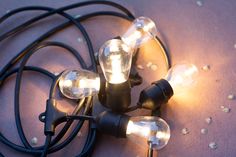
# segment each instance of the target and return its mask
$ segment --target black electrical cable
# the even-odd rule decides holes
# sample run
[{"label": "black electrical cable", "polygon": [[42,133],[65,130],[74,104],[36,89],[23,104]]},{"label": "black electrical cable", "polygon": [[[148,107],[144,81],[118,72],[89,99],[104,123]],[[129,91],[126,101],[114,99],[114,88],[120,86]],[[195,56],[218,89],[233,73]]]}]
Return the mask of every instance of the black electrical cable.
[{"label": "black electrical cable", "polygon": [[[57,13],[68,16],[69,17],[67,17],[70,21],[59,26],[46,33],[32,43],[28,46],[11,60],[8,64],[6,64],[0,73],[0,77],[7,73],[10,68],[24,56],[26,55],[28,51],[39,43],[55,33],[59,31],[73,23],[76,24],[76,23],[72,17],[71,19],[70,15],[63,13],[63,9],[67,10],[77,7],[73,5],[72,5],[57,9],[49,8],[52,9],[50,12],[48,7],[43,8],[49,11],[48,13],[41,15],[41,18],[45,18],[43,16],[47,17],[48,15],[45,14],[49,14],[51,15]],[[99,3],[97,4],[102,4],[114,6],[122,11],[128,15],[128,16],[115,12],[100,12],[88,14],[81,17],[75,20],[77,20],[82,21],[95,16],[106,15],[108,15],[120,17],[128,20],[131,21],[134,19],[133,15],[126,9],[118,4],[114,3],[115,2],[99,1],[91,1],[87,2],[84,2],[75,4],[78,6],[82,6],[94,4]],[[89,151],[90,153],[92,148],[93,147],[96,136],[96,129],[92,128],[88,137],[86,141],[85,147],[83,149],[80,155],[77,155],[80,157],[89,155]],[[0,140],[7,145],[23,152],[27,152],[33,154],[38,154],[43,150],[27,149],[25,148],[14,144],[9,141],[0,133]],[[65,141],[55,147],[49,148],[48,153],[56,151],[64,147],[67,142],[67,144],[72,140],[65,140]],[[0,23],[12,15],[18,12],[25,11],[27,10],[25,6],[25,10],[21,8],[14,13],[15,12],[10,12],[8,15],[3,18],[1,18]],[[96,70],[93,66],[97,67],[96,66],[93,62],[94,55],[91,56],[91,52],[93,52],[92,48],[92,44],[88,46],[89,50],[92,63],[92,68]],[[78,132],[82,126],[83,125],[82,123],[81,127],[77,127],[72,134],[73,135]],[[43,10],[42,8],[38,7],[39,8],[35,7],[36,8],[28,8],[28,10]],[[31,22],[35,22],[40,20],[39,15],[38,20],[37,18],[31,19]],[[24,23],[21,28],[19,25],[18,29],[20,28],[20,31],[25,29],[28,26],[24,26],[23,27]],[[11,32],[17,33],[16,29],[12,29],[12,30],[7,33]],[[30,67],[23,67],[23,69],[21,73],[28,68],[30,69]],[[0,81],[0,85],[2,81],[2,79],[1,78]],[[30,23],[30,20],[25,23]],[[86,103],[91,103],[91,100]],[[52,74],[54,76],[54,80],[55,80],[55,76]],[[88,39],[90,38],[87,35]],[[36,21],[33,20],[37,19]],[[84,29],[83,27],[82,30]],[[7,34],[6,32],[5,35]],[[72,139],[74,138],[69,138]],[[87,142],[90,141],[92,142]]]},{"label": "black electrical cable", "polygon": [[47,152],[50,145],[52,135],[51,137],[51,135],[47,135],[45,141],[44,148],[42,152],[41,157],[46,157],[47,156]]},{"label": "black electrical cable", "polygon": [[[70,21],[65,23],[64,23],[52,29],[41,36],[40,37],[30,44],[19,53],[15,56],[4,66],[0,72],[0,76],[11,67],[25,55],[27,51],[37,44],[53,35],[58,32],[64,29],[72,24]],[[114,16],[129,20],[132,20],[126,16],[122,14],[110,11],[100,11],[102,12],[97,12],[88,14],[80,17],[75,20],[83,21],[93,17],[100,16]]]},{"label": "black electrical cable", "polygon": [[4,156],[0,151],[0,157],[4,157]]},{"label": "black electrical cable", "polygon": [[[116,3],[108,1],[87,1],[79,3],[78,3],[67,6],[57,9],[55,9],[47,7],[42,7],[41,9],[44,10],[48,10],[49,12],[38,16],[28,21],[6,33],[0,36],[0,41],[7,38],[12,35],[13,35],[19,31],[23,30],[31,24],[56,13],[58,13],[71,20],[79,28],[85,39],[87,43],[89,49],[90,55],[91,60],[93,64],[92,64],[94,69],[96,70],[96,65],[95,58],[93,53],[94,53],[91,41],[90,40],[87,33],[83,27],[83,26],[74,20],[74,18],[67,14],[62,11],[64,11],[79,7],[96,4],[100,4],[112,6],[122,11],[128,15],[130,17],[134,19],[134,17],[127,9],[120,5]],[[4,16],[0,19],[1,22],[8,18],[9,17],[14,14],[14,11],[12,11]],[[24,8],[20,8],[20,9],[15,11],[16,12],[20,12],[25,10]],[[32,8],[29,7],[30,9],[31,10],[35,8],[36,7]],[[40,10],[40,8],[39,6],[37,10]]]},{"label": "black electrical cable", "polygon": [[[88,36],[88,35],[85,29],[80,23],[81,22],[76,21],[73,17],[66,13],[62,12],[58,12],[58,13],[71,21],[81,32],[83,36],[84,37],[88,47],[90,57],[92,62],[93,70],[97,71],[96,70],[96,62],[95,60],[93,47],[90,39]],[[39,18],[35,18],[35,20],[33,19],[28,21],[24,24],[20,26],[19,27],[19,28],[23,28],[24,29],[31,24],[41,19]],[[38,7],[38,10],[45,10],[49,12],[49,13],[54,11],[55,10],[54,8],[44,7]],[[9,33],[9,37],[11,35],[13,35],[18,32],[17,29],[13,30],[9,32],[15,32],[13,33]],[[0,41],[2,41],[2,40],[7,38],[7,36],[3,35],[1,36],[0,37]],[[34,9],[37,7],[32,8]],[[57,13],[57,11],[54,12]],[[29,22],[32,21],[32,23]],[[42,17],[44,18],[43,15]],[[47,17],[46,15],[45,17]],[[6,34],[8,34],[7,32]]]},{"label": "black electrical cable", "polygon": [[94,121],[95,119],[96,118],[92,116],[82,115],[70,115],[65,117],[67,118],[65,119],[70,120],[89,120]]},{"label": "black electrical cable", "polygon": [[[25,148],[26,147],[19,146],[11,142],[5,138],[2,134],[1,132],[0,135],[0,141],[5,144],[12,148],[21,152],[33,154],[41,154],[41,151],[39,150],[33,150]],[[51,78],[52,79],[56,78],[55,77],[53,74],[44,69],[37,67],[30,66],[26,66],[25,65],[24,70],[38,72],[47,76]],[[13,75],[13,74],[18,72],[19,68],[14,68],[16,69],[13,69],[7,72],[2,76],[0,78],[1,82],[4,82],[9,76]]]},{"label": "black electrical cable", "polygon": [[23,144],[28,148],[32,148],[26,138],[23,132],[23,130],[20,118],[19,103],[20,95],[19,97],[20,92],[20,88],[22,76],[23,69],[31,55],[35,53],[38,50],[48,46],[56,46],[61,47],[67,50],[72,53],[81,64],[82,67],[86,69],[87,68],[85,63],[84,63],[82,58],[76,50],[67,45],[63,43],[57,42],[46,42],[38,45],[36,46],[38,47],[32,48],[32,49],[23,59],[20,65],[20,67],[17,74],[15,88],[15,95],[14,100],[15,104],[14,108],[15,112],[15,118],[16,124],[20,138]]}]

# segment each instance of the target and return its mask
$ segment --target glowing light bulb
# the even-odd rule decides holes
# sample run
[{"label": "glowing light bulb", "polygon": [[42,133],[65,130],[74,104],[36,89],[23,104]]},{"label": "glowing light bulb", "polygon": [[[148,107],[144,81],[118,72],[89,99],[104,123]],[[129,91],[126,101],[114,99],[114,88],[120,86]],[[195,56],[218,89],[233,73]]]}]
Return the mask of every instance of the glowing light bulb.
[{"label": "glowing light bulb", "polygon": [[72,70],[67,70],[63,72],[60,78],[59,83],[59,87],[62,94],[66,97],[72,99],[79,99],[90,96],[95,95],[99,92],[100,86],[100,79],[98,75],[97,74],[90,71],[83,70],[79,69],[76,69]]},{"label": "glowing light bulb", "polygon": [[127,138],[129,138],[134,142],[140,145],[143,145],[144,143],[151,144],[153,149],[157,149],[158,150],[166,146],[170,138],[170,129],[168,124],[162,119],[157,117],[147,116],[142,116],[140,117],[131,117],[128,123],[126,132]]},{"label": "glowing light bulb", "polygon": [[128,80],[131,66],[132,55],[133,49],[126,45],[122,40],[117,39],[113,39],[108,41],[100,48],[99,53],[99,61],[105,77],[108,82],[112,84],[119,84],[124,82]]},{"label": "glowing light bulb", "polygon": [[134,48],[136,48],[140,46],[143,43],[153,38],[157,35],[157,29],[154,22],[150,19],[146,17],[140,17],[136,19],[135,19],[130,27],[125,34],[121,37],[124,42],[128,45]]},{"label": "glowing light bulb", "polygon": [[174,66],[168,71],[168,73],[165,79],[168,81],[175,93],[178,93],[184,90],[188,87],[190,87],[190,85],[194,83],[196,78],[198,74],[198,70],[196,66],[192,64],[179,64]]}]

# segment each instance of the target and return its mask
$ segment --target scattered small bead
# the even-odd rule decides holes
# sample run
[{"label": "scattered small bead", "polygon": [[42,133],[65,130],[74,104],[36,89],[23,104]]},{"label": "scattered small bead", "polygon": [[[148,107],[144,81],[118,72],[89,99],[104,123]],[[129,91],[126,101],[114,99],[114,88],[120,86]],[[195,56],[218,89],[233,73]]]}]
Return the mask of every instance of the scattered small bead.
[{"label": "scattered small bead", "polygon": [[141,65],[137,65],[137,67],[139,70],[143,70],[145,68]]},{"label": "scattered small bead", "polygon": [[189,130],[187,128],[183,128],[181,132],[182,132],[183,135],[189,134]]},{"label": "scattered small bead", "polygon": [[38,141],[37,137],[33,137],[31,140],[31,144],[33,145],[37,145]]},{"label": "scattered small bead", "polygon": [[207,117],[205,120],[205,121],[209,126],[212,122],[212,117]]},{"label": "scattered small bead", "polygon": [[227,107],[226,107],[222,109],[223,112],[228,113],[229,113],[231,109]]},{"label": "scattered small bead", "polygon": [[209,145],[209,148],[213,149],[217,149],[217,144],[215,142],[211,142]]},{"label": "scattered small bead", "polygon": [[210,69],[210,65],[206,65],[201,68],[205,71],[211,70]]},{"label": "scattered small bead", "polygon": [[199,7],[203,6],[203,1],[201,0],[197,0],[196,3]]},{"label": "scattered small bead", "polygon": [[233,94],[229,94],[228,97],[229,100],[231,100],[235,99],[235,95]]},{"label": "scattered small bead", "polygon": [[98,58],[98,54],[100,53],[96,52],[94,54],[95,58]]},{"label": "scattered small bead", "polygon": [[156,71],[157,69],[157,65],[153,64],[151,66],[151,70]]},{"label": "scattered small bead", "polygon": [[77,15],[75,15],[74,18],[78,18],[82,16],[79,14]]},{"label": "scattered small bead", "polygon": [[222,105],[221,104],[220,108],[223,109],[226,107]]},{"label": "scattered small bead", "polygon": [[80,130],[77,135],[78,137],[82,137],[82,132]]},{"label": "scattered small bead", "polygon": [[77,38],[78,43],[79,42],[83,42],[83,38],[79,38],[81,37]]},{"label": "scattered small bead", "polygon": [[61,73],[58,72],[54,72],[53,74],[57,76]]},{"label": "scattered small bead", "polygon": [[152,66],[150,65],[154,64],[152,62],[148,62],[146,65],[148,68]]},{"label": "scattered small bead", "polygon": [[201,130],[201,134],[207,134],[208,132],[209,131],[205,128],[204,128],[202,129]]}]

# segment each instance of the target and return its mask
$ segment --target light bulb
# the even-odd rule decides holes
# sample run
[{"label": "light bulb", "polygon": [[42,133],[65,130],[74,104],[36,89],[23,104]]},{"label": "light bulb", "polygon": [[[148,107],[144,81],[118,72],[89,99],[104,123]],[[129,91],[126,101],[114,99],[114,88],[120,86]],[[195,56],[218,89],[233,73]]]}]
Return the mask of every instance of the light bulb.
[{"label": "light bulb", "polygon": [[66,97],[72,99],[80,99],[86,97],[95,95],[99,92],[100,86],[100,79],[98,75],[97,74],[90,71],[78,69],[73,69],[75,70],[67,70],[62,73],[60,77],[59,84],[59,88],[62,94]]},{"label": "light bulb", "polygon": [[121,38],[126,44],[134,48],[136,48],[140,46],[143,43],[153,38],[157,35],[157,29],[154,22],[150,19],[146,17],[140,17],[135,19],[130,27]]},{"label": "light bulb", "polygon": [[129,138],[134,142],[138,144],[143,146],[145,143],[146,141],[146,144],[151,144],[153,149],[159,150],[160,149],[167,145],[168,142],[170,138],[170,129],[168,124],[162,119],[157,117],[149,116],[143,116],[139,117],[131,117],[128,123],[126,132],[127,138]]},{"label": "light bulb", "polygon": [[178,64],[174,66],[168,71],[168,73],[165,78],[169,83],[174,91],[175,94],[177,94],[185,90],[192,85],[195,81],[198,74],[198,70],[196,66],[192,64]]},{"label": "light bulb", "polygon": [[131,66],[132,56],[133,49],[126,45],[122,40],[117,39],[113,39],[108,41],[100,48],[99,53],[99,61],[104,74],[105,78],[109,83],[114,84],[119,84],[124,82],[128,80]]}]

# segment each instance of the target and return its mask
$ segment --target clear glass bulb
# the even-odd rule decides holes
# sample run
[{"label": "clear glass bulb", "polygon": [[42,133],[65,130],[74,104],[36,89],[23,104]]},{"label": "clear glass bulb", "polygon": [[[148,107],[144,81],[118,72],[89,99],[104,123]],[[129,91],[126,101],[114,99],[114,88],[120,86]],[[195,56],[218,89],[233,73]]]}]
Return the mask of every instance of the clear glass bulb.
[{"label": "clear glass bulb", "polygon": [[62,94],[66,97],[72,99],[79,99],[90,96],[95,95],[99,92],[100,86],[100,79],[98,75],[98,74],[95,73],[90,71],[78,69],[75,69],[71,70],[67,70],[63,72],[60,78],[59,83],[59,88]]},{"label": "clear glass bulb", "polygon": [[105,77],[108,82],[112,84],[117,84],[122,83],[128,80],[131,66],[132,57],[133,49],[126,45],[122,40],[117,39],[113,39],[108,41],[100,48],[99,53],[99,61]]},{"label": "clear glass bulb", "polygon": [[128,45],[134,48],[136,48],[140,46],[143,43],[153,38],[157,35],[157,29],[155,23],[150,19],[146,17],[139,17],[134,20],[132,24],[122,37],[122,40]]},{"label": "clear glass bulb", "polygon": [[190,85],[194,83],[198,74],[198,70],[196,66],[192,64],[178,64],[174,66],[168,71],[168,73],[165,79],[168,81],[176,94],[179,93],[184,90],[188,87],[190,87]]},{"label": "clear glass bulb", "polygon": [[129,138],[134,142],[142,146],[146,143],[147,145],[151,144],[151,145],[154,150],[158,150],[166,146],[170,138],[170,129],[168,124],[162,119],[158,117],[148,116],[141,116],[139,117],[131,117],[128,123],[126,132],[127,138]]}]

